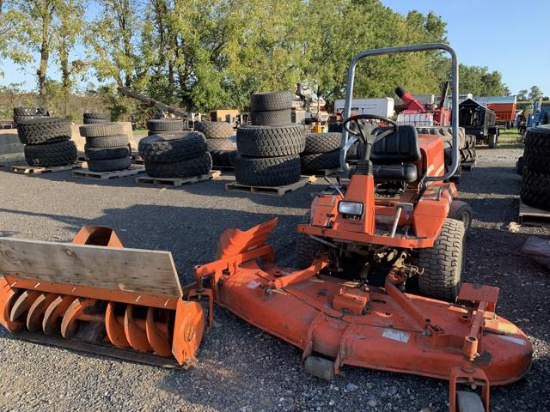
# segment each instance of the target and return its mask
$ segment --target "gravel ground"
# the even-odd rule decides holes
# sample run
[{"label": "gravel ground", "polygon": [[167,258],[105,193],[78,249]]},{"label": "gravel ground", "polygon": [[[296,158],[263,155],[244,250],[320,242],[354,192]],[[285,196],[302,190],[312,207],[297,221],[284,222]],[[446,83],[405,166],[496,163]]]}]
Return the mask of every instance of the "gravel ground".
[{"label": "gravel ground", "polygon": [[[448,409],[446,382],[426,378],[346,367],[334,382],[328,383],[309,376],[303,369],[297,349],[248,325],[222,309],[215,309],[216,325],[207,336],[200,350],[198,366],[190,371],[169,370],[31,343],[16,339],[0,327],[0,411],[107,410],[140,411],[444,411]],[[2,195],[0,202],[1,236],[54,241],[69,241],[83,224],[107,225],[114,228],[126,247],[172,251],[182,282],[191,282],[193,265],[210,261],[213,257],[218,236],[228,227],[248,228],[277,215],[281,222],[271,238],[281,265],[292,265],[294,257],[294,230],[309,203],[310,193],[327,185],[322,181],[281,197],[225,191],[224,184],[234,179],[228,171],[218,180],[170,189],[136,186],[132,177],[102,181],[73,178],[70,172],[50,173],[32,177],[10,173],[8,168],[0,168]],[[525,379],[513,385],[492,388],[491,409],[495,411],[550,411],[550,327],[547,297],[550,291],[549,270],[521,254],[520,250],[528,235],[550,238],[550,228],[516,226],[521,178],[515,172],[515,161],[522,151],[520,146],[509,145],[493,150],[478,148],[478,168],[464,174],[459,186],[461,197],[470,203],[474,211],[474,221],[468,240],[465,280],[500,286],[501,292],[498,313],[519,325],[529,336],[535,349],[532,369]]]}]

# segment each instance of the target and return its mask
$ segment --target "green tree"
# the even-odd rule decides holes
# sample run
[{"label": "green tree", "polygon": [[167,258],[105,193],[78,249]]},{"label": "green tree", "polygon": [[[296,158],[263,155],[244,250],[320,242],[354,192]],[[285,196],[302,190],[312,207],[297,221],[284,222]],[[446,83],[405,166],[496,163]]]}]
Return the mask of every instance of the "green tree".
[{"label": "green tree", "polygon": [[535,100],[543,96],[543,92],[542,91],[538,86],[535,85],[531,87],[529,92],[528,97],[531,100]]}]

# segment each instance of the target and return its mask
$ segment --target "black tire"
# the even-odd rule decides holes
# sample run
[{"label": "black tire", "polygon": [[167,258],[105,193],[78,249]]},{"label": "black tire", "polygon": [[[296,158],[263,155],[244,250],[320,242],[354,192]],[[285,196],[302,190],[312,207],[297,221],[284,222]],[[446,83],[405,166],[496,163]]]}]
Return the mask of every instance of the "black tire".
[{"label": "black tire", "polygon": [[[298,269],[303,269],[309,266],[320,251],[326,250],[328,246],[311,238],[307,235],[299,232],[296,236],[296,240],[295,244],[296,248],[296,263]],[[310,212],[307,212],[302,218],[300,222],[302,224],[310,224]]]},{"label": "black tire", "polygon": [[209,152],[205,152],[197,157],[172,163],[156,163],[145,160],[145,168],[149,177],[166,178],[190,177],[203,175],[209,173],[212,168],[212,158]]},{"label": "black tire", "polygon": [[245,156],[254,157],[274,157],[296,155],[302,152],[305,146],[305,138],[304,127],[299,124],[290,124],[292,125],[270,126],[257,126],[245,125],[240,127],[237,131],[237,148],[239,152]]},{"label": "black tire", "polygon": [[226,139],[230,137],[235,135],[235,131],[232,125],[226,122],[213,122],[205,121],[203,122],[198,122],[194,124],[194,130],[203,133],[207,139]]},{"label": "black tire", "polygon": [[465,135],[465,148],[467,149],[471,149],[475,148],[476,142],[476,136],[474,135]]},{"label": "black tire", "polygon": [[418,266],[425,271],[418,275],[418,286],[421,295],[451,302],[455,300],[461,285],[461,278],[464,259],[465,233],[464,224],[454,219],[446,219],[444,224],[438,237],[431,248],[424,248],[419,250],[418,255]]},{"label": "black tire", "polygon": [[470,205],[462,201],[458,200],[454,200],[450,205],[449,218],[463,222],[465,228],[466,234],[470,230],[473,217],[473,211]]},{"label": "black tire", "polygon": [[516,168],[516,170],[518,175],[522,175],[524,170],[525,165],[524,158],[523,156],[520,156],[517,161]]},{"label": "black tire", "polygon": [[154,135],[162,137],[165,140],[174,140],[181,139],[187,136],[192,133],[193,133],[193,131],[187,130],[182,130],[184,131],[168,132],[160,132],[148,131],[148,136]]},{"label": "black tire", "polygon": [[164,132],[183,131],[184,127],[183,120],[159,119],[152,119],[147,121],[147,130],[155,132]]},{"label": "black tire", "polygon": [[99,113],[84,113],[83,116],[83,124],[95,124],[106,123],[110,122],[110,116],[109,114]]},{"label": "black tire", "polygon": [[521,200],[526,204],[532,207],[550,211],[550,174],[546,174],[531,170],[527,167],[523,168],[522,185],[520,195]]},{"label": "black tire", "polygon": [[268,111],[259,111],[250,113],[252,125],[259,125],[272,126],[283,125],[291,123],[291,109],[282,109],[284,110]]},{"label": "black tire", "polygon": [[270,111],[274,111],[288,109],[292,108],[292,103],[294,96],[291,92],[287,91],[279,91],[275,92],[259,93],[252,94],[251,99],[251,111],[259,112]]},{"label": "black tire", "polygon": [[235,158],[238,153],[236,150],[214,150],[209,152],[212,156],[213,166],[218,167],[234,167],[235,163]]},{"label": "black tire", "polygon": [[66,165],[74,163],[77,159],[77,149],[75,143],[69,140],[68,141],[58,142],[49,144],[35,145],[26,145],[24,148],[24,153],[27,164],[31,166],[42,167],[50,167]]},{"label": "black tire", "polygon": [[129,146],[116,147],[110,148],[90,148],[85,145],[84,149],[87,160],[103,160],[116,159],[130,156],[131,152]]},{"label": "black tire", "polygon": [[13,112],[14,116],[29,116],[44,117],[49,115],[47,110],[43,108],[32,108],[18,107],[13,109]]},{"label": "black tire", "polygon": [[122,124],[118,123],[102,123],[100,124],[92,124],[82,125],[79,127],[80,135],[84,137],[104,137],[108,136],[119,135],[123,133],[123,129]]},{"label": "black tire", "polygon": [[181,139],[173,140],[166,140],[156,135],[152,135],[141,139],[138,145],[138,150],[141,157],[146,161],[152,163],[172,163],[190,159],[202,155],[207,149],[206,139],[202,133],[195,132]]},{"label": "black tire", "polygon": [[35,117],[27,120],[22,120],[17,123],[18,136],[21,143],[34,145],[61,142],[71,139],[71,125],[68,119],[59,117]]},{"label": "black tire", "polygon": [[237,183],[250,186],[281,186],[291,184],[296,182],[301,178],[300,159],[299,155],[264,158],[247,157],[239,153],[235,158],[235,175]]},{"label": "black tire", "polygon": [[340,150],[335,150],[330,152],[310,154],[304,155],[301,156],[301,167],[303,172],[323,170],[326,169],[335,169],[340,167]]},{"label": "black tire", "polygon": [[310,154],[330,152],[335,150],[339,150],[341,146],[341,133],[336,133],[313,133],[305,135],[305,146],[303,154]]},{"label": "black tire", "polygon": [[487,142],[489,148],[497,148],[498,144],[498,135],[495,133],[488,135]]},{"label": "black tire", "polygon": [[528,129],[526,133],[524,155],[524,165],[531,170],[546,174],[550,174],[550,162],[547,160],[550,159],[550,128],[538,126],[538,127]]},{"label": "black tire", "polygon": [[477,156],[477,154],[476,149],[463,149],[459,151],[460,157],[460,162],[463,163],[470,163],[475,161]]},{"label": "black tire", "polygon": [[210,152],[217,151],[236,151],[237,147],[235,142],[231,139],[206,139],[207,150]]},{"label": "black tire", "polygon": [[87,160],[88,168],[90,171],[99,172],[106,172],[117,171],[126,169],[130,167],[132,163],[131,157],[123,157],[123,158],[100,160]]},{"label": "black tire", "polygon": [[125,146],[129,144],[128,136],[124,134],[120,134],[116,135],[97,137],[86,137],[86,144],[88,148],[107,148],[120,147]]},{"label": "black tire", "polygon": [[546,125],[540,125],[532,128],[528,128],[525,134],[525,145],[532,147],[550,147],[550,126]]}]

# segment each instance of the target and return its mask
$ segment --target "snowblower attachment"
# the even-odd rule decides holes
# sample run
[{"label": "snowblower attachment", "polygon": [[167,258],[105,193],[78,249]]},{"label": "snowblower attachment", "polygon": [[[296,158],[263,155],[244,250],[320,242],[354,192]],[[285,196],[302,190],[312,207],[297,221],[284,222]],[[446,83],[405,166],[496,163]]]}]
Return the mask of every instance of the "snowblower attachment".
[{"label": "snowblower attachment", "polygon": [[478,387],[484,406],[488,411],[490,386],[510,384],[522,378],[528,371],[531,363],[532,347],[527,337],[518,327],[495,313],[499,290],[495,287],[469,284],[464,283],[455,304],[406,293],[399,289],[403,280],[400,271],[389,271],[383,288],[368,286],[363,283],[340,279],[323,270],[328,264],[328,257],[321,252],[308,268],[301,270],[274,266],[274,249],[264,242],[277,223],[277,218],[246,231],[230,229],[222,237],[217,261],[196,267],[197,291],[204,290],[209,292],[216,303],[257,327],[301,349],[306,369],[318,378],[331,379],[346,365],[418,375],[447,380],[449,384],[449,402],[451,411],[455,411],[460,386]]},{"label": "snowblower attachment", "polygon": [[182,300],[182,290],[170,252],[123,248],[119,239],[111,228],[97,226],[85,226],[77,234],[72,243],[41,242],[7,238],[0,238],[0,323],[7,329],[25,339],[55,344],[163,366],[191,366],[195,361],[195,354],[201,342],[204,330],[204,314],[200,303]]}]

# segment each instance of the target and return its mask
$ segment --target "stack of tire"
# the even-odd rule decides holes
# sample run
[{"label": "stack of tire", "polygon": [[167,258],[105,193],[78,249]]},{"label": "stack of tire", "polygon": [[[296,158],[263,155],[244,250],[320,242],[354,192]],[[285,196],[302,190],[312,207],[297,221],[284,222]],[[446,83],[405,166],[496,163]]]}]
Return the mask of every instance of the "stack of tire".
[{"label": "stack of tire", "polygon": [[252,125],[244,125],[238,128],[236,137],[238,154],[235,158],[235,175],[237,183],[249,186],[266,186],[270,187],[287,185],[299,181],[301,177],[300,154],[305,149],[305,127],[300,124],[291,124],[291,111],[293,96],[290,92],[283,91],[268,93],[259,93],[251,95],[251,119]]},{"label": "stack of tire", "polygon": [[194,130],[201,133],[205,136],[208,151],[211,155],[214,167],[234,167],[234,160],[237,154],[237,148],[236,144],[235,131],[232,125],[226,122],[218,122],[204,121],[194,123]]},{"label": "stack of tire", "polygon": [[183,131],[184,124],[182,120],[155,119],[148,122],[149,135],[141,140],[138,145],[139,154],[144,161],[146,172],[150,177],[161,178],[181,178],[199,176],[209,173],[212,168],[212,158],[207,149],[206,137],[198,131]]},{"label": "stack of tire", "polygon": [[86,141],[85,148],[85,155],[89,170],[95,172],[110,172],[123,170],[129,168],[132,162],[130,155],[130,148],[128,136],[124,134],[122,124],[109,122],[107,123],[98,123],[81,125],[79,129],[81,136],[85,137]]},{"label": "stack of tire", "polygon": [[304,151],[300,154],[301,162],[301,167],[302,173],[315,172],[328,169],[336,169],[340,167],[340,163],[341,133],[337,132],[331,132],[327,133],[318,133],[306,134],[305,147]]},{"label": "stack of tire", "polygon": [[22,121],[28,120],[39,117],[49,117],[49,113],[46,109],[42,108],[35,108],[17,107],[13,109],[14,114],[13,119],[16,124]]},{"label": "stack of tire", "polygon": [[110,116],[109,114],[101,113],[88,112],[83,114],[83,124],[92,124],[109,123],[110,121]]},{"label": "stack of tire", "polygon": [[24,153],[27,164],[34,167],[49,167],[62,166],[74,163],[77,159],[77,149],[75,143],[71,140],[71,123],[69,119],[58,117],[42,117],[28,116],[28,119],[18,119],[17,126],[19,141],[24,144]]},{"label": "stack of tire", "polygon": [[522,179],[522,183],[520,195],[521,200],[527,205],[539,209],[550,211],[550,163],[548,159],[550,159],[550,125],[540,125],[535,127],[527,129],[525,137],[525,147],[522,161],[523,165]]}]

